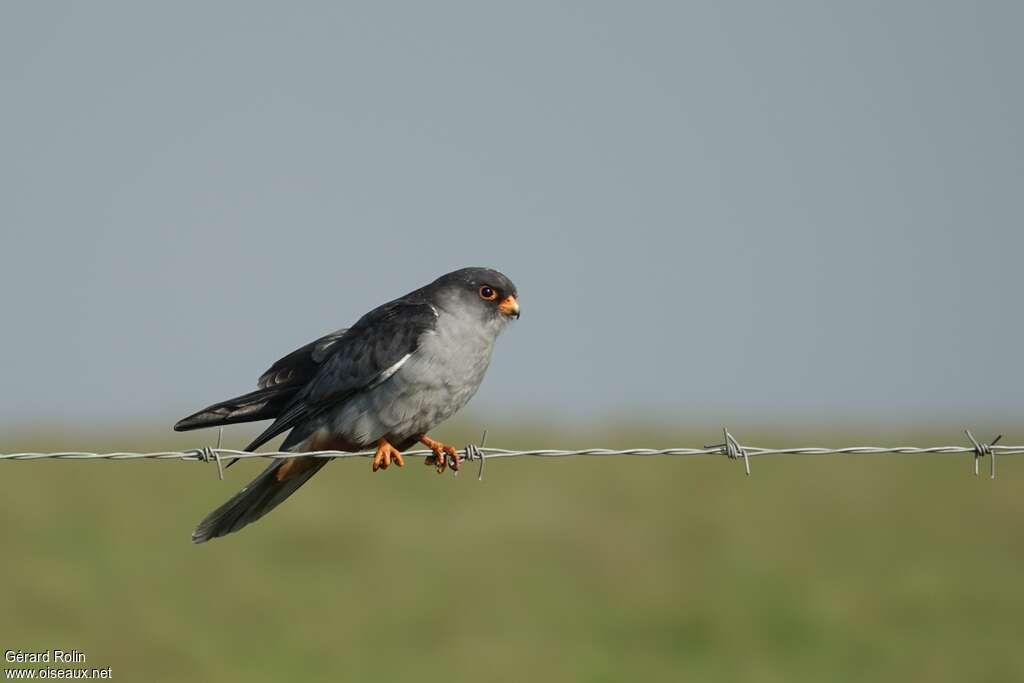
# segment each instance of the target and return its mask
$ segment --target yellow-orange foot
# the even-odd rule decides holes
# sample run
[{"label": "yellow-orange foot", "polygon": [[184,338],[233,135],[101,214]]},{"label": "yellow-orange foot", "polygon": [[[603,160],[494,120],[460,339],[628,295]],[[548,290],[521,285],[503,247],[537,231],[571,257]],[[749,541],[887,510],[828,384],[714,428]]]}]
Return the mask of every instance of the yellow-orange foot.
[{"label": "yellow-orange foot", "polygon": [[460,459],[457,450],[453,447],[434,440],[423,434],[419,439],[421,443],[429,448],[434,454],[425,458],[425,464],[429,466],[435,466],[438,474],[442,474],[449,463],[453,472],[459,471]]},{"label": "yellow-orange foot", "polygon": [[385,439],[379,439],[373,460],[372,469],[375,473],[378,469],[387,469],[393,461],[398,467],[404,467],[404,462],[401,453]]}]

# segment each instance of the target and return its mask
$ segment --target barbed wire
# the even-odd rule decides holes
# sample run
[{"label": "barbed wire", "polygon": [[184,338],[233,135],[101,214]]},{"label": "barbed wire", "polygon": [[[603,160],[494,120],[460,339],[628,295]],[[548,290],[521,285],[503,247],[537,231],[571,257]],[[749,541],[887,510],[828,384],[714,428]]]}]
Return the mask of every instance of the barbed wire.
[{"label": "barbed wire", "polygon": [[[743,459],[746,474],[751,475],[750,458],[780,455],[867,455],[896,454],[909,455],[972,454],[974,475],[978,477],[981,458],[989,457],[991,479],[996,477],[996,455],[1024,455],[1024,446],[997,445],[1002,435],[989,442],[979,442],[968,429],[964,431],[970,445],[921,447],[911,446],[792,447],[770,448],[741,445],[727,429],[723,429],[723,443],[696,448],[635,448],[617,449],[593,448],[570,450],[548,449],[518,450],[484,447],[485,431],[478,445],[470,444],[458,451],[463,461],[478,462],[478,479],[482,480],[484,461],[499,458],[524,457],[543,457],[554,458],[584,456],[598,457],[615,456],[655,457],[660,456],[678,457],[723,455],[730,459]],[[48,459],[59,460],[138,460],[142,459],[216,462],[220,479],[224,479],[224,467],[220,458],[239,459],[259,458],[286,459],[305,457],[336,459],[374,457],[375,451],[251,452],[221,447],[224,429],[220,429],[216,446],[174,451],[96,453],[75,451],[53,452],[27,452],[0,454],[0,460],[31,461]],[[423,457],[436,455],[430,450],[415,450],[404,453],[404,457]]]}]

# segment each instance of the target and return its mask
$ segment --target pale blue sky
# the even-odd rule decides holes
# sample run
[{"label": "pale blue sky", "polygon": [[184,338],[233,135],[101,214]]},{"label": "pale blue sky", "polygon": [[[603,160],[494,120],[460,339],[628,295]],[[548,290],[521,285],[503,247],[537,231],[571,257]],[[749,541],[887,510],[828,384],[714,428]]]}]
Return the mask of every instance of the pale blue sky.
[{"label": "pale blue sky", "polygon": [[711,424],[797,420],[803,425],[845,420],[999,419],[1010,429],[1022,410],[1020,302],[1024,181],[1023,4],[1003,2],[714,2],[681,3],[4,3],[0,11],[0,246],[3,316],[0,427],[55,413],[67,424],[140,418],[172,421],[203,404],[248,390],[271,361],[318,335],[351,322],[371,307],[462,265],[496,266],[517,281],[524,316],[504,337],[474,409],[478,415],[531,411],[564,418],[624,414]]}]

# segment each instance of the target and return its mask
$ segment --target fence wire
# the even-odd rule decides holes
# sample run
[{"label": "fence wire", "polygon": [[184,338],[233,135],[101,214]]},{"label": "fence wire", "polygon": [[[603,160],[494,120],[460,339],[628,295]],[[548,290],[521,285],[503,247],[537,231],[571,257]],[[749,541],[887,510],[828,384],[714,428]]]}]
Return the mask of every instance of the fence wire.
[{"label": "fence wire", "polygon": [[[991,479],[996,477],[996,455],[1024,455],[1024,446],[997,445],[1002,435],[989,442],[978,442],[969,429],[964,431],[970,445],[921,447],[905,446],[797,447],[771,448],[741,445],[727,429],[723,429],[723,443],[694,448],[638,448],[616,449],[594,448],[567,450],[550,449],[518,450],[484,447],[486,431],[481,439],[481,446],[470,444],[458,451],[463,461],[478,462],[478,479],[482,479],[484,461],[498,458],[531,457],[556,458],[582,456],[600,457],[613,456],[653,457],[719,456],[743,460],[746,475],[751,475],[750,458],[783,455],[868,455],[891,454],[913,455],[972,454],[974,476],[979,476],[981,458],[989,457]],[[375,451],[250,452],[220,447],[224,432],[220,429],[217,446],[174,451],[97,453],[72,451],[58,452],[28,452],[0,454],[0,460],[29,461],[49,459],[62,460],[138,460],[142,459],[216,462],[221,480],[224,468],[222,457],[232,460],[254,458],[283,459],[306,457],[337,459],[374,457]],[[434,455],[432,450],[416,450],[403,453],[405,457],[422,457]]]}]

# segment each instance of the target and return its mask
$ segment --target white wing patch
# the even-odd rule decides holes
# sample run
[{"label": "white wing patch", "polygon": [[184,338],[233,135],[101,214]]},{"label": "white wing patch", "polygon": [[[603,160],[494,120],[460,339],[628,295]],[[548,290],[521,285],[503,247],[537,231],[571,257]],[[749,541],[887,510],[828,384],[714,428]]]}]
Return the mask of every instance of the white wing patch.
[{"label": "white wing patch", "polygon": [[373,387],[377,386],[386,381],[391,377],[408,361],[412,354],[413,353],[407,353],[399,360],[394,364],[381,372],[371,385]]}]

